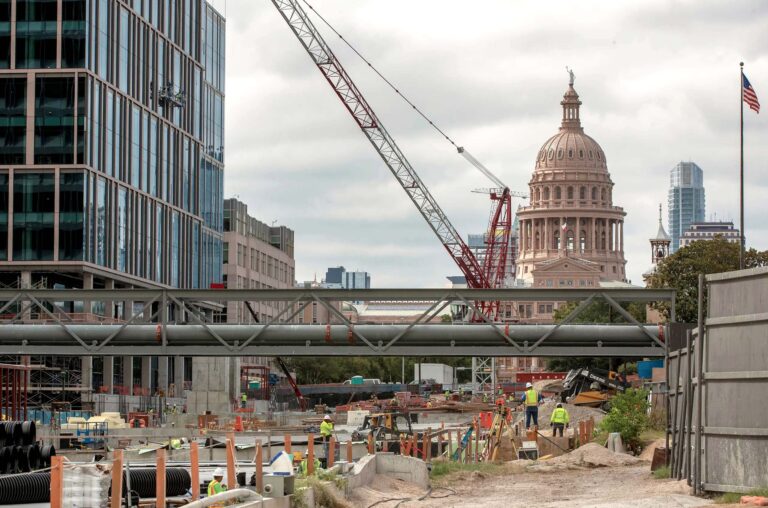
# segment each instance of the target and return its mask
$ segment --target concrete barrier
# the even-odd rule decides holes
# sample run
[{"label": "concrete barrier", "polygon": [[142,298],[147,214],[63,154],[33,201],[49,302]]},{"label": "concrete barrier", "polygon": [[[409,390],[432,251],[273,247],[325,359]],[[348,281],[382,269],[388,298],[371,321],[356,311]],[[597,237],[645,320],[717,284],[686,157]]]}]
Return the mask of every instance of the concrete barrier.
[{"label": "concrete barrier", "polygon": [[416,485],[426,490],[429,486],[429,472],[426,463],[420,459],[389,453],[381,453],[374,455],[368,455],[357,462],[347,480],[346,495],[350,494],[352,490],[371,484],[376,474],[384,474]]}]

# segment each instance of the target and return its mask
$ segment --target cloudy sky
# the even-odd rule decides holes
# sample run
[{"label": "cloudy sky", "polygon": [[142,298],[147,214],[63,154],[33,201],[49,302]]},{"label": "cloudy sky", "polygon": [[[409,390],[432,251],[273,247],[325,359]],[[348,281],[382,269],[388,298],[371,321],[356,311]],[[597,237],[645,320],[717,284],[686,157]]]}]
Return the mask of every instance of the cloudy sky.
[{"label": "cloudy sky", "polygon": [[[693,160],[704,169],[708,218],[738,220],[739,114],[739,61],[745,61],[745,70],[764,106],[761,115],[745,110],[746,223],[748,245],[768,250],[768,21],[768,2],[760,0],[718,1],[586,1],[310,0],[313,6],[452,137],[501,177],[512,189],[526,190],[540,145],[559,128],[560,102],[567,85],[566,65],[574,68],[584,130],[603,146],[615,187],[613,203],[626,209],[625,242],[628,277],[637,284],[650,263],[649,237],[656,233],[658,202],[666,203],[670,169],[680,160]],[[321,278],[329,265],[370,271],[374,287],[442,287],[457,268],[336,97],[269,0],[212,1],[227,16],[226,157],[225,195],[240,197],[259,220],[284,224],[296,231],[296,279]],[[461,157],[315,18],[316,22],[343,64],[462,236],[485,229],[490,209],[487,197],[469,192],[490,183]]]}]

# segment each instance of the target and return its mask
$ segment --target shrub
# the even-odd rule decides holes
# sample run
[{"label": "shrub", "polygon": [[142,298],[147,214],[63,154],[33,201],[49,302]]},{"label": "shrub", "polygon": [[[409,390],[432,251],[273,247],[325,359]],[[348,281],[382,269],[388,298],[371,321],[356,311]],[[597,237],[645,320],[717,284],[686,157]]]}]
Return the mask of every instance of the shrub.
[{"label": "shrub", "polygon": [[652,472],[652,473],[655,479],[663,479],[670,478],[670,467],[668,466],[663,466]]},{"label": "shrub", "polygon": [[648,390],[628,388],[624,393],[617,394],[611,401],[612,407],[601,423],[600,428],[607,432],[619,432],[624,443],[632,452],[639,453],[641,448],[640,435],[649,426],[648,407]]}]

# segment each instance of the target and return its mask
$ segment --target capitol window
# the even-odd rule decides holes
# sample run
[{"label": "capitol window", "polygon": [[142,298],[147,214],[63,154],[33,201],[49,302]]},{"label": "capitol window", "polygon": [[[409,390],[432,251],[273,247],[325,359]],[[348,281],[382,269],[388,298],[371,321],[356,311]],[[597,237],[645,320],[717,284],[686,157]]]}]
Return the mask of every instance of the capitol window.
[{"label": "capitol window", "polygon": [[583,159],[584,158],[584,154],[583,150],[579,150],[579,158]]},{"label": "capitol window", "polygon": [[567,199],[573,199],[573,187],[569,186],[567,189]]},{"label": "capitol window", "polygon": [[559,187],[555,187],[555,199],[561,199],[561,188],[558,186]]},{"label": "capitol window", "polygon": [[569,149],[568,153],[568,157],[571,158],[573,158],[573,150],[571,149]]},{"label": "capitol window", "polygon": [[551,149],[550,148],[548,156],[550,160],[553,159],[554,155],[554,151],[555,150]]},{"label": "capitol window", "polygon": [[563,157],[563,149],[561,148],[562,149],[558,149],[558,159],[562,159]]},{"label": "capitol window", "polygon": [[589,159],[593,159],[593,154],[592,150],[589,150]]}]

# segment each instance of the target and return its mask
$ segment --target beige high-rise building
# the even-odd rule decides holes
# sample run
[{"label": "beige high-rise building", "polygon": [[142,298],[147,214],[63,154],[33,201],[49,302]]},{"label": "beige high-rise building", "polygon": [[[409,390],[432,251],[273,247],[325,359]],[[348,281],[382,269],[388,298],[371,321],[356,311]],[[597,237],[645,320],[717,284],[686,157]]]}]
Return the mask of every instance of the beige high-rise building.
[{"label": "beige high-rise building", "polygon": [[[614,204],[612,198],[614,184],[608,170],[606,155],[598,143],[584,132],[580,119],[581,102],[571,80],[562,101],[563,114],[559,131],[545,142],[537,153],[534,172],[529,183],[531,205],[518,209],[519,229],[516,278],[533,287],[540,288],[592,288],[626,283],[623,235],[625,211]],[[559,302],[519,301],[507,313],[511,313],[514,320],[526,323],[550,323]],[[544,367],[544,362],[536,358],[508,358],[499,360],[501,370],[536,370]]]}]

